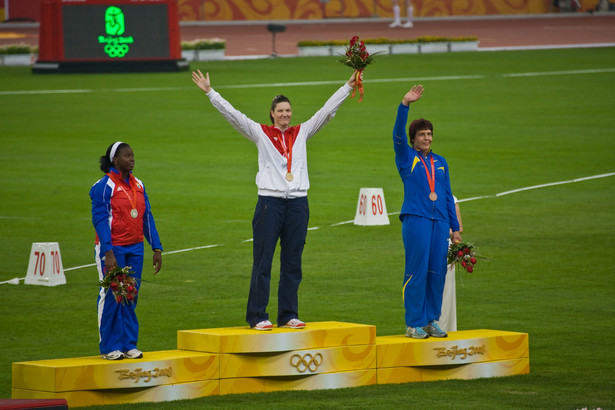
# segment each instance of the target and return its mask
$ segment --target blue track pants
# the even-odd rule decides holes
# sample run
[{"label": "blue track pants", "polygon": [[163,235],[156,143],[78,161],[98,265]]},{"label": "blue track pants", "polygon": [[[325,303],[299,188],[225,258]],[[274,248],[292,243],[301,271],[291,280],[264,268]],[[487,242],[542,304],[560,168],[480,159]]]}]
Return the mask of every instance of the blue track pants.
[{"label": "blue track pants", "polygon": [[309,210],[307,197],[288,199],[259,196],[252,223],[253,227],[253,264],[246,316],[246,320],[251,327],[262,321],[270,319],[266,310],[269,301],[271,272],[273,258],[278,239],[280,239],[280,280],[278,288],[278,310],[277,321],[278,325],[283,325],[293,318],[298,318],[298,290],[302,277],[302,254],[306,240],[309,215]]},{"label": "blue track pants", "polygon": [[[137,304],[138,296],[129,304],[117,303],[111,291],[101,287],[99,292],[98,305],[99,345],[101,355],[117,350],[125,352],[137,347],[139,326],[135,310]],[[113,251],[119,267],[131,266],[138,290],[140,286],[144,256],[144,247],[143,242],[126,246],[114,246]],[[99,246],[96,246],[96,260],[99,273],[99,279],[102,280],[105,269],[104,262],[101,257]]]},{"label": "blue track pants", "polygon": [[422,327],[434,320],[438,320],[441,313],[442,299],[447,267],[447,258],[449,231],[449,223],[433,220],[413,215],[402,215],[402,234],[405,251],[405,272],[403,286],[403,299],[405,310],[405,318],[406,326],[413,327]]}]

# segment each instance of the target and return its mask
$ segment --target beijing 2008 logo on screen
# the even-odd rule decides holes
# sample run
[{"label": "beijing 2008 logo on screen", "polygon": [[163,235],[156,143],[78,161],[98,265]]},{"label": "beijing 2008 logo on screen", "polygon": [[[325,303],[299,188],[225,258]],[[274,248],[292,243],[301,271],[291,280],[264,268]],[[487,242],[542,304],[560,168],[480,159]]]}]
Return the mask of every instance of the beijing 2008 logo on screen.
[{"label": "beijing 2008 logo on screen", "polygon": [[132,36],[122,37],[126,30],[125,23],[124,12],[119,7],[111,6],[106,9],[104,18],[105,20],[105,24],[106,36],[99,36],[98,39],[100,44],[104,44],[104,51],[110,58],[122,58],[129,52],[129,44],[135,43]]}]

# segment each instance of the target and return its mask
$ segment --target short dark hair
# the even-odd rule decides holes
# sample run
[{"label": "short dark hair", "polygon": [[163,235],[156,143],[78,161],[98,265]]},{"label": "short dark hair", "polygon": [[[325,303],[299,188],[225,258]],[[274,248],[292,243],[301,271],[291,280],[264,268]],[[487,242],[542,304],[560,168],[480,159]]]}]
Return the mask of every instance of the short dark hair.
[{"label": "short dark hair", "polygon": [[[100,168],[102,172],[107,173],[109,172],[111,167],[113,166],[112,162],[113,158],[109,158],[110,156],[111,150],[113,146],[116,143],[112,143],[108,148],[105,155],[100,157],[99,161],[100,163]],[[130,145],[126,143],[122,143],[120,144],[119,144],[116,150],[116,156],[117,156],[122,148],[129,146]]]},{"label": "short dark hair", "polygon": [[280,103],[285,102],[289,102],[287,103],[291,104],[290,100],[285,96],[281,94],[279,95],[278,95],[272,100],[271,107],[269,115],[272,123],[275,123],[272,114],[271,116],[271,111],[275,111],[276,106]]},{"label": "short dark hair", "polygon": [[410,140],[412,146],[417,132],[423,130],[430,130],[433,134],[433,126],[430,121],[423,118],[419,118],[421,119],[416,119],[412,121],[409,127],[408,132]]}]

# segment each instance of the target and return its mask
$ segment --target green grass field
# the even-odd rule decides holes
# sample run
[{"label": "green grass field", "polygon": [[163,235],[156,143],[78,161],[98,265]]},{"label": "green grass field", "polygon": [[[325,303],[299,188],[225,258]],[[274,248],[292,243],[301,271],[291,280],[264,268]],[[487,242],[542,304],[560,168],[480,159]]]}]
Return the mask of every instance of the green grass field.
[{"label": "green grass field", "polygon": [[[157,404],[155,408],[285,408],[511,408],[606,409],[615,407],[615,280],[613,265],[615,218],[615,175],[495,196],[509,190],[615,172],[615,49],[609,48],[382,56],[365,72],[365,101],[348,100],[331,122],[309,142],[311,227],[304,256],[304,278],[300,291],[300,317],[307,322],[333,320],[376,325],[378,336],[404,333],[401,290],[404,257],[399,219],[391,214],[389,226],[365,227],[336,223],[353,220],[360,187],[383,187],[389,213],[400,210],[403,189],[395,168],[391,135],[397,104],[412,84],[422,83],[426,90],[421,101],[411,106],[411,116],[428,118],[435,124],[433,150],[448,159],[454,194],[463,201],[464,240],[475,242],[485,258],[472,275],[458,275],[457,294],[459,329],[486,328],[530,333],[530,375],[501,378],[374,386],[350,389],[223,396]],[[11,397],[11,362],[98,355],[96,314],[97,274],[94,267],[72,268],[93,263],[93,239],[88,190],[102,175],[97,160],[115,139],[130,143],[136,155],[135,175],[145,182],[166,252],[217,244],[211,248],[165,254],[162,273],[155,277],[145,270],[138,311],[141,327],[139,348],[146,352],[176,348],[176,330],[243,325],[251,265],[251,218],[256,199],[256,148],[228,125],[193,84],[188,73],[32,75],[28,67],[0,68],[0,282],[25,277],[32,242],[59,242],[68,284],[54,287],[0,284],[0,397]],[[306,120],[351,74],[333,58],[295,58],[291,59],[210,62],[192,66],[210,72],[213,86],[240,110],[257,121],[267,122],[270,100],[281,92],[293,101],[294,123]],[[275,320],[278,261],[274,263],[270,312]],[[130,405],[118,408],[150,408],[152,404]]]}]

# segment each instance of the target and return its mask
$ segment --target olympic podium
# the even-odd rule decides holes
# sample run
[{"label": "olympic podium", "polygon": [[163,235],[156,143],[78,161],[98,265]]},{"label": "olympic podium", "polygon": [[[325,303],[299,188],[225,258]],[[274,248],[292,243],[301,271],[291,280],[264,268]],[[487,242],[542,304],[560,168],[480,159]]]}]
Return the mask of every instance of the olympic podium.
[{"label": "olympic podium", "polygon": [[317,322],[308,324],[305,330],[275,328],[271,331],[259,332],[245,328],[210,329],[178,332],[178,348],[220,354],[220,394],[263,392],[282,390],[305,390],[362,386],[377,383],[376,362],[376,326],[335,322]]},{"label": "olympic podium", "polygon": [[13,363],[12,399],[66,399],[70,407],[125,403],[168,401],[218,395],[293,390],[311,390],[450,379],[469,379],[524,374],[529,373],[529,334],[492,330],[474,330],[450,332],[448,338],[418,340],[400,336],[376,336],[376,326],[339,322],[310,322],[304,330],[275,328],[271,331],[261,332],[244,327],[186,330],[177,331],[177,350],[145,352],[142,360],[103,361],[99,356]]}]

